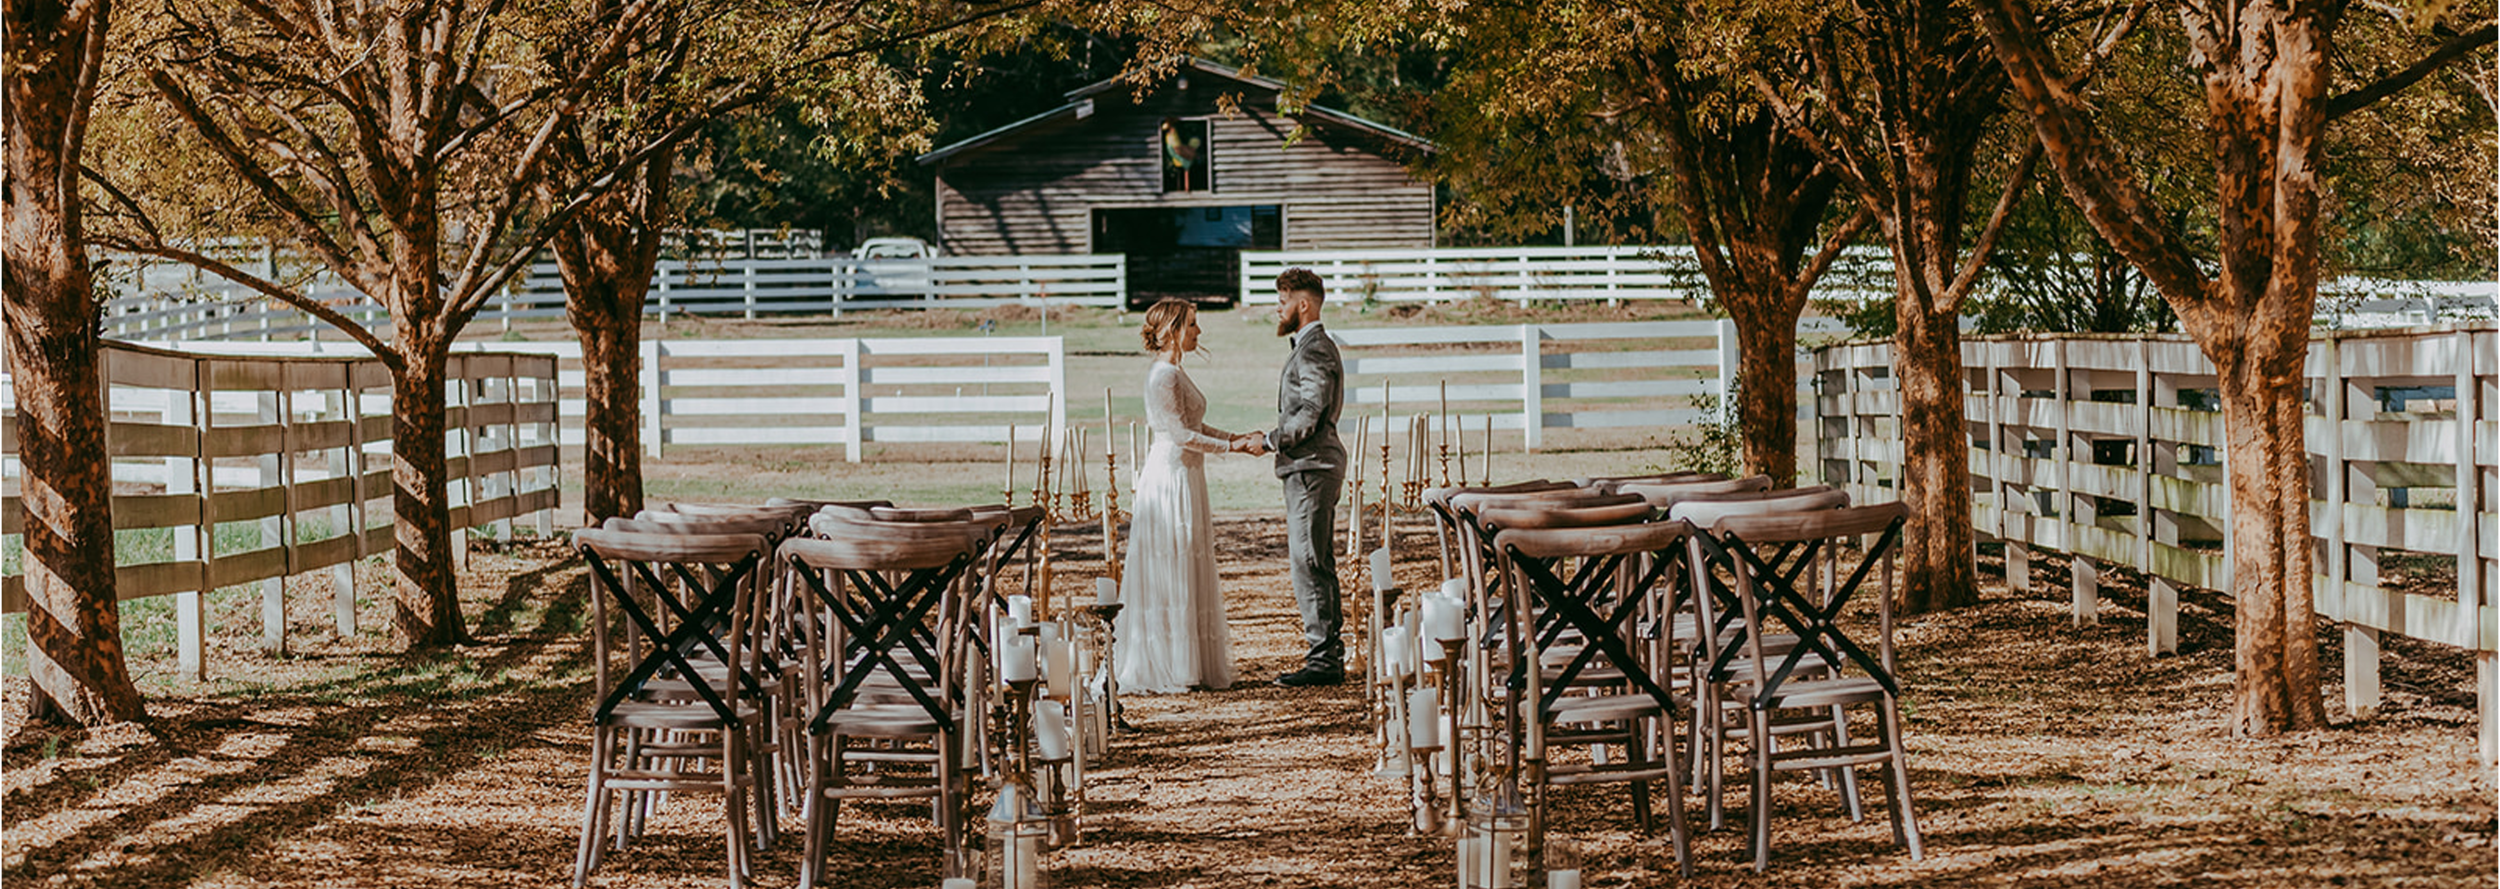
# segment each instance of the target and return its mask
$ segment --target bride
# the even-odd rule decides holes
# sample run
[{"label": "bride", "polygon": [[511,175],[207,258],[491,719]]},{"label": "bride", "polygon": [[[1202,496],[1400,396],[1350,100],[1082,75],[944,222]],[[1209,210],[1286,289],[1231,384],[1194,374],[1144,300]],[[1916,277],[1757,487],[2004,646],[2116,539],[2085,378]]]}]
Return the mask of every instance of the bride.
[{"label": "bride", "polygon": [[1117,639],[1118,682],[1123,690],[1147,693],[1179,693],[1194,686],[1221,690],[1235,680],[1224,603],[1218,590],[1203,460],[1207,453],[1255,451],[1259,435],[1237,437],[1204,424],[1205,399],[1179,363],[1198,347],[1199,331],[1193,304],[1166,298],[1146,311],[1140,333],[1146,351],[1156,356],[1145,382],[1144,397],[1153,443],[1140,463],[1134,486],[1135,502],[1120,599],[1128,604]]}]

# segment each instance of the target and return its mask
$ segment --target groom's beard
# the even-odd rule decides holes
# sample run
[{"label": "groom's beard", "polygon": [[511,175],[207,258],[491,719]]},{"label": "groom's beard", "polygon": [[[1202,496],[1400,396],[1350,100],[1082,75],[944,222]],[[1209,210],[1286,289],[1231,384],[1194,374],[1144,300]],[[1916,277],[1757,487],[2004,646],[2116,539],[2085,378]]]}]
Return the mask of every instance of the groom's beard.
[{"label": "groom's beard", "polygon": [[1281,337],[1290,336],[1298,331],[1300,325],[1298,321],[1298,314],[1280,315],[1276,327],[1276,334]]}]

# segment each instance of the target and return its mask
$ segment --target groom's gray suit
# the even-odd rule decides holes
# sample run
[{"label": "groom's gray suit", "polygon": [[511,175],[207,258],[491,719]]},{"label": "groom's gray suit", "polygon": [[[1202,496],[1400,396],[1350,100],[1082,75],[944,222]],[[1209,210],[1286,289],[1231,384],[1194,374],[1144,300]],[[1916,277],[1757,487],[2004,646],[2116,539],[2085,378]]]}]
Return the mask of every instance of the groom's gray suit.
[{"label": "groom's gray suit", "polygon": [[1333,517],[1347,465],[1347,454],[1335,428],[1342,409],[1343,366],[1335,343],[1315,320],[1294,333],[1291,356],[1281,371],[1277,426],[1266,435],[1274,454],[1276,475],[1283,481],[1291,575],[1309,649],[1303,669],[1323,673],[1343,673],[1344,658],[1341,599],[1333,551],[1335,536]]}]

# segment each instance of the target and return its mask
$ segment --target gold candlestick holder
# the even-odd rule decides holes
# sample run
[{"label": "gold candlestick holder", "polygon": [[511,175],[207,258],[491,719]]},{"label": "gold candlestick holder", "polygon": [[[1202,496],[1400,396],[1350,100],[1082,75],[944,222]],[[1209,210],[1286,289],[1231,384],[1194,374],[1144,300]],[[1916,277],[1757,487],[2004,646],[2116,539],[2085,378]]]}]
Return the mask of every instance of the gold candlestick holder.
[{"label": "gold candlestick holder", "polygon": [[1052,460],[1048,449],[1044,448],[1038,456],[1039,470],[1033,491],[1034,505],[1042,508],[1046,521],[1056,521],[1060,516],[1057,492],[1050,486]]}]

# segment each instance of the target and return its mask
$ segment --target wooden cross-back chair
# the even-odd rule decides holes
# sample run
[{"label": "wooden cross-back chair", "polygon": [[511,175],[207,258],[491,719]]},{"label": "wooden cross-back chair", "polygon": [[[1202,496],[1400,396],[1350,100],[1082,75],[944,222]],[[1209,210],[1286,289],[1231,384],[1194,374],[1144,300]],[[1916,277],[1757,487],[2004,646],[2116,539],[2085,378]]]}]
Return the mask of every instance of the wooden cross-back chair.
[{"label": "wooden cross-back chair", "polygon": [[[770,785],[769,769],[752,742],[771,733],[771,709],[762,703],[754,625],[761,569],[769,548],[763,536],[752,534],[658,534],[584,528],[573,539],[590,571],[593,587],[594,712],[592,757],[574,883],[582,886],[601,860],[602,838],[612,835],[620,849],[628,834],[622,821],[610,831],[611,806],[618,793],[717,792],[723,795],[731,886],[743,886],[749,874],[748,847],[768,843],[748,822],[750,796]],[[769,826],[770,806],[754,806]],[[611,622],[621,620],[626,632],[610,633]],[[699,663],[696,651],[710,656],[710,664]]]},{"label": "wooden cross-back chair", "polygon": [[[1532,835],[1541,839],[1550,785],[1608,782],[1628,783],[1635,820],[1644,833],[1654,829],[1647,785],[1654,780],[1667,782],[1669,828],[1680,867],[1689,869],[1689,839],[1682,807],[1683,770],[1676,757],[1671,664],[1655,631],[1676,586],[1684,582],[1681,555],[1690,526],[1674,522],[1648,522],[1655,510],[1634,496],[1625,504],[1541,507],[1528,503],[1482,508],[1474,516],[1492,535],[1499,573],[1507,576],[1500,622],[1506,666],[1493,692],[1505,699],[1504,713],[1515,713],[1531,765],[1520,773],[1530,786]],[[1550,755],[1564,746],[1589,748],[1587,761],[1559,761]]]},{"label": "wooden cross-back chair", "polygon": [[[1737,705],[1727,693],[1727,684],[1743,671],[1750,651],[1746,642],[1756,626],[1740,608],[1731,563],[1717,550],[1707,528],[1724,517],[1827,511],[1849,505],[1846,494],[1826,485],[1775,491],[1724,491],[1681,497],[1669,511],[1671,517],[1691,523],[1698,529],[1688,549],[1695,597],[1692,609],[1679,614],[1676,634],[1680,655],[1690,666],[1697,703],[1691,734],[1695,783],[1704,787],[1711,830],[1725,825],[1723,786],[1727,745],[1734,740],[1751,743],[1751,721],[1727,716]],[[1788,737],[1802,744],[1845,744],[1848,726],[1829,713],[1790,712],[1775,715],[1769,727],[1771,742]],[[1790,542],[1757,553],[1759,558],[1793,583],[1801,578],[1818,584],[1829,572],[1835,552]],[[1855,775],[1842,769],[1822,773],[1822,781],[1840,791],[1853,821],[1864,816]],[[1797,645],[1797,636],[1776,620],[1761,627],[1760,649],[1774,657],[1784,656]],[[1831,660],[1810,647],[1800,665],[1810,670],[1829,670]],[[1773,601],[1764,606],[1769,612],[1784,613],[1785,602]],[[1806,574],[1818,567],[1824,574]]]},{"label": "wooden cross-back chair", "polygon": [[[825,850],[843,799],[930,798],[945,841],[946,876],[966,876],[965,837],[969,788],[965,748],[979,718],[967,675],[969,641],[980,612],[973,568],[1001,525],[982,521],[854,522],[837,519],[814,521],[817,537],[788,540],[780,550],[792,594],[782,600],[803,603],[809,614],[791,622],[810,635],[802,670],[814,708],[807,722],[811,766],[802,812],[808,834],[800,884],[813,886],[823,875]],[[869,763],[874,771],[854,774],[852,763]]]},{"label": "wooden cross-back chair", "polygon": [[[1897,502],[1819,511],[1721,516],[1712,521],[1707,535],[1697,535],[1707,551],[1726,561],[1736,580],[1737,600],[1747,623],[1761,628],[1776,620],[1798,638],[1786,655],[1773,655],[1765,646],[1766,632],[1746,633],[1744,667],[1729,683],[1729,692],[1749,717],[1750,739],[1771,738],[1771,719],[1782,710],[1828,713],[1837,728],[1833,745],[1781,748],[1773,741],[1750,741],[1753,775],[1751,843],[1756,871],[1768,869],[1770,782],[1775,771],[1838,770],[1852,776],[1859,765],[1888,766],[1888,799],[1894,836],[1916,861],[1924,856],[1913,804],[1899,712],[1900,684],[1894,667],[1893,560],[1906,522],[1907,508]],[[1836,559],[1827,559],[1822,584],[1813,584],[1814,571],[1785,570],[1761,554],[1766,549],[1801,546],[1805,563],[1869,536],[1874,539],[1853,571],[1839,573]],[[1841,629],[1840,618],[1853,601],[1870,598],[1877,612],[1873,650]],[[1877,722],[1877,736],[1861,744],[1846,735],[1847,707],[1871,706]],[[1880,577],[1878,588],[1860,594],[1870,576]],[[1810,662],[1820,659],[1829,665],[1816,670]]]}]

